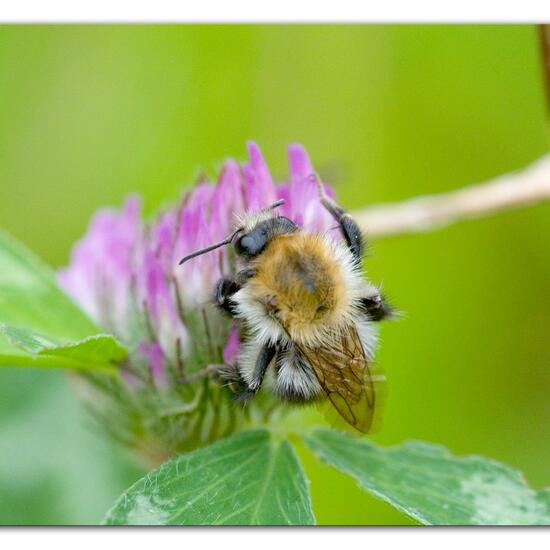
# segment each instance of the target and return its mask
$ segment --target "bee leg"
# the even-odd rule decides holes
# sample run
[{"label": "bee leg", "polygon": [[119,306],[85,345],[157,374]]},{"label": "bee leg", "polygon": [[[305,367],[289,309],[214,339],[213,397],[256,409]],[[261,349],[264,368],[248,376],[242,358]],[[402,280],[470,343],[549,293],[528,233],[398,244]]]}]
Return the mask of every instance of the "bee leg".
[{"label": "bee leg", "polygon": [[217,282],[214,293],[214,304],[232,316],[236,316],[236,303],[231,298],[242,286],[234,279],[230,277],[223,277]]},{"label": "bee leg", "polygon": [[223,310],[234,317],[236,314],[236,303],[231,298],[234,294],[240,290],[245,282],[256,274],[255,270],[251,269],[245,269],[236,274],[235,278],[229,277],[223,277],[217,282],[214,294],[214,303]]},{"label": "bee leg", "polygon": [[262,348],[256,360],[251,379],[248,383],[245,388],[243,388],[236,394],[235,399],[242,402],[247,401],[253,397],[260,388],[264,378],[267,369],[275,355],[277,350],[276,346],[265,344]]},{"label": "bee leg", "polygon": [[220,381],[230,388],[233,393],[233,399],[237,401],[246,401],[245,395],[249,390],[247,385],[238,369],[237,364],[225,364],[220,366],[216,374],[218,375]]},{"label": "bee leg", "polygon": [[373,295],[361,298],[360,307],[368,316],[371,321],[379,321],[393,317],[395,312],[394,310],[383,296],[379,294],[375,294]]},{"label": "bee leg", "polygon": [[325,209],[331,214],[338,223],[349,248],[356,261],[361,261],[364,245],[363,236],[359,227],[348,212],[339,205],[330,197],[326,193],[321,181],[317,176],[317,183],[319,188],[320,200]]},{"label": "bee leg", "polygon": [[237,273],[235,278],[238,283],[242,285],[247,282],[250,278],[254,277],[257,273],[256,269],[252,268],[248,268],[242,270]]}]

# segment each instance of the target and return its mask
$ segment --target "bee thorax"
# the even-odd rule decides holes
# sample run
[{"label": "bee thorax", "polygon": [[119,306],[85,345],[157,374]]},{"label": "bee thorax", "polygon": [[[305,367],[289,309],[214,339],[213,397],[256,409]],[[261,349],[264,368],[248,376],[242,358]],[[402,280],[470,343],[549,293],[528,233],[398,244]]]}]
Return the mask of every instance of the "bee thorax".
[{"label": "bee thorax", "polygon": [[287,333],[299,339],[302,333],[305,337],[308,332],[317,330],[318,326],[336,321],[339,313],[346,305],[347,297],[345,281],[341,268],[320,236],[302,234],[290,237],[281,237],[274,239],[256,263],[257,276],[251,280],[250,289],[255,300],[262,305],[266,315],[281,325]]}]

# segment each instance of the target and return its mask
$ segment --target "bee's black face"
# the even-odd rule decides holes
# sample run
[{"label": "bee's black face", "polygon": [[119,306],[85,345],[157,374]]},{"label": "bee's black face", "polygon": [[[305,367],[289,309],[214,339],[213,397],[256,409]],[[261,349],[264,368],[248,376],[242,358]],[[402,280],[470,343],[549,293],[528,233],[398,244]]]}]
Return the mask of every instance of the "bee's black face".
[{"label": "bee's black face", "polygon": [[237,254],[246,258],[251,258],[262,252],[266,245],[268,240],[268,229],[260,224],[250,232],[239,237],[235,243],[235,250]]},{"label": "bee's black face", "polygon": [[276,216],[258,223],[248,232],[239,237],[235,242],[234,246],[237,254],[246,258],[250,259],[261,253],[272,238],[278,235],[282,235],[295,232],[298,228],[294,222],[287,218],[282,216]]}]

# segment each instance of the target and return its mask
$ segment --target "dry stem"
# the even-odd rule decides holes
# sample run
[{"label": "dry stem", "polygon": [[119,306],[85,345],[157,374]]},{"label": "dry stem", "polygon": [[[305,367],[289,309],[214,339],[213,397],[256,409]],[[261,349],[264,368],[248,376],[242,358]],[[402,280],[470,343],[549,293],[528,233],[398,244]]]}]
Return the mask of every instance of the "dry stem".
[{"label": "dry stem", "polygon": [[475,218],[550,200],[550,153],[520,171],[503,175],[483,183],[471,185],[452,192],[420,197],[397,203],[382,204],[354,211],[353,216],[358,223],[365,228],[369,237],[388,237],[408,233],[432,230],[462,220]]}]

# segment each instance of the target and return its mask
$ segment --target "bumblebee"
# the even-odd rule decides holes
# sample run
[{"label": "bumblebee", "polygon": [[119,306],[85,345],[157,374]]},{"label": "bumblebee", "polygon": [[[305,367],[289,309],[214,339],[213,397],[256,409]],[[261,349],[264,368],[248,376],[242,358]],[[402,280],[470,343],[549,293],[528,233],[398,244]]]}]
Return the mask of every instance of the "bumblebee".
[{"label": "bumblebee", "polygon": [[280,400],[295,403],[307,403],[327,399],[343,420],[358,432],[366,433],[372,430],[374,418],[379,409],[381,376],[373,374],[372,357],[377,335],[373,323],[390,316],[391,309],[376,287],[365,280],[362,272],[363,236],[358,226],[349,214],[325,193],[323,186],[317,178],[321,203],[336,220],[344,239],[338,242],[326,235],[306,233],[291,220],[276,213],[276,208],[285,203],[281,200],[259,212],[246,213],[238,220],[237,228],[227,239],[183,258],[180,263],[221,246],[232,243],[243,268],[233,277],[223,277],[217,283],[214,294],[214,303],[222,310],[237,320],[245,337],[235,367],[226,366],[220,374],[235,388],[237,400],[248,401],[259,391],[267,371],[272,367],[271,389]]}]

